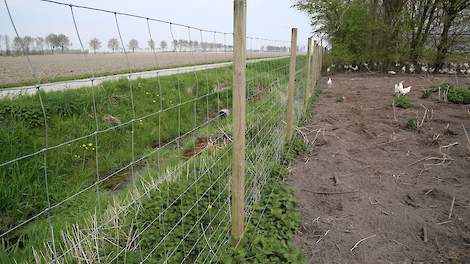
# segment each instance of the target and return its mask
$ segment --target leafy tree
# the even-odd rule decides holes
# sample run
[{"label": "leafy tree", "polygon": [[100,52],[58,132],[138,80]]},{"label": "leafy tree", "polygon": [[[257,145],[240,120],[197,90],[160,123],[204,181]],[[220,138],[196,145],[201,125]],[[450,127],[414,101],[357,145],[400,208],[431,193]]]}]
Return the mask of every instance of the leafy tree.
[{"label": "leafy tree", "polygon": [[94,51],[95,54],[97,52],[95,51],[101,48],[101,42],[96,38],[92,38],[94,39],[90,40],[89,44],[90,48]]},{"label": "leafy tree", "polygon": [[120,47],[119,42],[116,38],[111,38],[108,42],[108,48],[112,50],[112,52],[115,52]]},{"label": "leafy tree", "polygon": [[135,39],[131,39],[128,44],[128,48],[131,50],[133,51],[131,52],[135,52],[135,50],[139,48],[138,43],[139,42]]}]

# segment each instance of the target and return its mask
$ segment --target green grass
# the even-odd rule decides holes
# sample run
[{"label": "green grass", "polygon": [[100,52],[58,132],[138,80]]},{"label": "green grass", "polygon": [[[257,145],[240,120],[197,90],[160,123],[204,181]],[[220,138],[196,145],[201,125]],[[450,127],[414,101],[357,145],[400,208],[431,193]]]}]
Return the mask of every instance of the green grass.
[{"label": "green grass", "polygon": [[[48,127],[48,147],[54,146],[85,135],[89,137],[49,150],[46,157],[42,153],[2,167],[0,174],[0,209],[0,233],[47,208],[45,181],[47,171],[50,202],[54,205],[88,186],[98,179],[109,175],[133,160],[148,155],[146,159],[118,173],[98,186],[87,191],[51,211],[51,222],[57,238],[59,231],[65,229],[74,223],[80,223],[98,208],[105,209],[114,199],[126,199],[133,177],[128,176],[133,168],[138,177],[157,178],[164,170],[175,166],[186,160],[182,155],[182,149],[192,146],[199,132],[187,139],[183,139],[155,153],[156,146],[170,142],[207,120],[207,114],[214,116],[219,108],[229,108],[231,104],[231,84],[232,72],[230,67],[199,72],[132,81],[120,80],[106,82],[94,89],[80,89],[42,94]],[[0,100],[0,142],[4,147],[0,155],[0,163],[41,150],[45,146],[46,138],[43,113],[38,97],[23,96],[13,100]],[[1,240],[0,260],[10,262],[15,258],[19,263],[32,260],[31,247],[40,248],[50,237],[46,214],[37,219]],[[248,64],[247,77],[249,83],[247,94],[254,95],[267,88],[281,76],[285,85],[287,79],[287,59]],[[229,120],[220,120],[204,129],[205,133],[217,133],[221,126],[228,125]],[[101,131],[110,129],[94,136],[97,125]],[[115,122],[122,123],[120,127],[111,129]],[[211,94],[198,100],[190,100],[205,94]],[[165,110],[156,115],[160,108],[160,101]],[[120,184],[118,191],[110,190]],[[96,117],[94,116],[94,100],[96,105]],[[47,168],[43,166],[45,157],[47,161]],[[95,153],[96,148],[99,154],[97,160]],[[284,67],[276,72],[271,70]],[[186,102],[180,107],[173,106]],[[182,180],[181,186],[188,184]],[[135,113],[135,122],[131,122]],[[109,121],[109,115],[115,118]],[[304,63],[299,59],[299,66]]]},{"label": "green grass", "polygon": [[395,107],[404,108],[402,109],[407,109],[411,107],[412,106],[411,99],[409,97],[405,96],[399,96],[401,97],[396,97],[394,100]]}]

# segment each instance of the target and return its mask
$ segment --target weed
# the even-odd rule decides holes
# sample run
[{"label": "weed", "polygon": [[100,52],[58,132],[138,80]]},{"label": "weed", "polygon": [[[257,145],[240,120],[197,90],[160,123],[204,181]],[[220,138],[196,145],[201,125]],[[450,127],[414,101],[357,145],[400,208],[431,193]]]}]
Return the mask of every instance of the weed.
[{"label": "weed", "polygon": [[456,104],[470,104],[470,89],[468,88],[452,88],[454,89],[450,89],[448,93],[448,101],[453,103]]},{"label": "weed", "polygon": [[411,107],[412,106],[411,99],[409,97],[405,96],[395,97],[394,102],[395,106],[400,108],[407,109]]},{"label": "weed", "polygon": [[417,128],[417,118],[415,117],[413,117],[408,119],[405,125],[406,128],[409,129],[413,130]]}]

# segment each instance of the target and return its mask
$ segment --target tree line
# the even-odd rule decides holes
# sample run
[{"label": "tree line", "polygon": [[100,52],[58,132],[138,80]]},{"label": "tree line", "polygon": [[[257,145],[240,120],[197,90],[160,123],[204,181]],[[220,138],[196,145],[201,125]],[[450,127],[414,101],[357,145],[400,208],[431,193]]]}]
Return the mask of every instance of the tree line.
[{"label": "tree line", "polygon": [[[22,54],[23,50],[27,54],[38,54],[63,53],[69,50],[72,45],[69,37],[63,34],[56,34],[52,33],[44,37],[36,37],[26,36],[21,38],[15,37],[10,41],[9,35],[0,35],[0,53],[3,55],[13,55]],[[234,46],[213,42],[208,42],[190,41],[183,39],[171,41],[171,49],[168,42],[164,40],[160,41],[158,48],[154,40],[147,40],[147,49],[154,50],[158,49],[162,51],[171,51],[175,52],[180,51],[231,51]],[[119,38],[111,38],[106,43],[107,49],[112,52],[119,52],[123,49]],[[88,41],[88,51],[95,53],[103,48],[103,43],[99,38],[94,38]],[[259,48],[261,51],[276,52],[287,52],[288,48],[284,46],[264,46]],[[126,46],[127,50],[134,52],[141,49],[139,41],[135,39],[131,39]]]},{"label": "tree line", "polygon": [[331,58],[338,63],[361,63],[372,62],[387,65],[403,62],[416,64],[420,63],[433,64],[435,68],[440,68],[449,60],[450,56],[460,56],[464,58],[470,52],[470,0],[295,0],[294,7],[309,14],[314,32],[326,39],[331,46]]}]

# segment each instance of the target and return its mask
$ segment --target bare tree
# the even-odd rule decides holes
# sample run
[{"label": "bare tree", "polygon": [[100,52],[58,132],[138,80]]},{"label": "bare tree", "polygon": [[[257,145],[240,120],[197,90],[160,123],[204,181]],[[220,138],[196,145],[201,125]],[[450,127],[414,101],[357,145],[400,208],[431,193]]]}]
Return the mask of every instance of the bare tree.
[{"label": "bare tree", "polygon": [[6,55],[10,55],[10,40],[8,35],[4,35],[5,50],[6,54]]},{"label": "bare tree", "polygon": [[118,48],[119,50],[119,42],[116,38],[112,38],[108,41],[108,45],[107,45],[109,49],[111,49],[114,53]]},{"label": "bare tree", "polygon": [[155,41],[151,39],[148,41],[148,45],[151,50],[155,50]]},{"label": "bare tree", "polygon": [[23,43],[26,55],[27,54],[29,54],[31,49],[32,44],[34,43],[34,39],[30,36],[26,36],[24,37],[23,38]]},{"label": "bare tree", "polygon": [[66,35],[62,34],[58,34],[60,35],[57,35],[58,40],[58,48],[59,46],[62,52],[63,53],[65,49],[67,49],[70,45],[71,47],[71,43],[69,39]]},{"label": "bare tree", "polygon": [[34,41],[35,41],[36,49],[42,53],[44,53],[44,43],[45,41],[43,37],[36,37]]},{"label": "bare tree", "polygon": [[13,46],[17,53],[20,53],[22,51],[23,45],[23,39],[17,36],[15,38],[14,36],[13,42]]},{"label": "bare tree", "polygon": [[91,49],[92,49],[95,54],[97,52],[95,51],[101,48],[101,42],[96,38],[92,38],[94,39],[90,40],[89,45]]},{"label": "bare tree", "polygon": [[138,43],[139,42],[135,39],[131,39],[128,44],[128,48],[131,50],[133,51],[131,52],[135,52],[135,50],[139,48]]},{"label": "bare tree", "polygon": [[163,39],[160,43],[160,47],[162,50],[166,50],[168,46],[167,42],[164,40]]},{"label": "bare tree", "polygon": [[59,46],[58,40],[58,36],[56,34],[52,33],[48,35],[45,40],[47,45],[48,45],[51,50],[51,52],[53,52],[55,48]]}]

